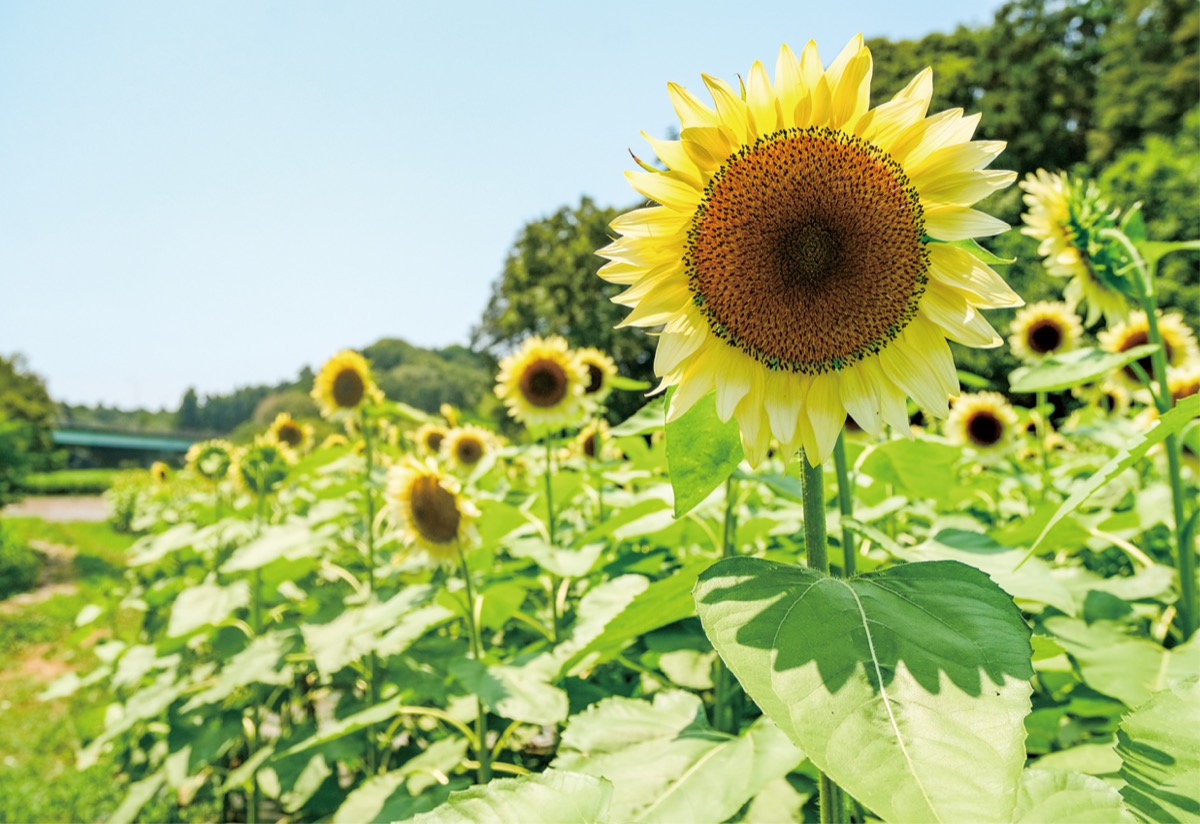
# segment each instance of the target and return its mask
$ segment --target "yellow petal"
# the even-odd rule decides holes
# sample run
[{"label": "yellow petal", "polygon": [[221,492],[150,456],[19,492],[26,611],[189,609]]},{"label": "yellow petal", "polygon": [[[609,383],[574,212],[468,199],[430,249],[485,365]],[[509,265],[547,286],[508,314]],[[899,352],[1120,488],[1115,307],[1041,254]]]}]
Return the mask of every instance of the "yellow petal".
[{"label": "yellow petal", "polygon": [[882,432],[882,422],[880,401],[875,385],[865,378],[865,371],[857,364],[841,371],[841,400],[847,412],[859,425],[863,430],[878,437]]},{"label": "yellow petal", "polygon": [[750,70],[746,88],[747,104],[754,123],[754,131],[759,136],[765,136],[774,133],[779,129],[779,107],[766,70],[760,61],[755,61]]},{"label": "yellow petal", "polygon": [[693,211],[701,198],[701,192],[695,187],[669,173],[658,173],[626,171],[625,176],[635,190],[650,200],[675,209]]},{"label": "yellow petal", "polygon": [[723,124],[731,129],[738,145],[752,143],[752,133],[749,123],[749,112],[746,104],[724,80],[703,73],[702,78],[714,100],[718,114]]},{"label": "yellow petal", "polygon": [[924,209],[925,230],[928,235],[938,240],[952,241],[991,236],[1003,233],[1010,228],[1007,223],[987,214],[971,208],[947,205],[933,205]]},{"label": "yellow petal", "polygon": [[1002,343],[1001,339],[987,322],[966,300],[956,293],[934,282],[929,284],[920,302],[920,311],[944,331],[949,338],[966,345],[978,348],[994,348]]},{"label": "yellow petal", "polygon": [[[774,86],[774,90],[781,112],[790,114],[794,112],[799,101],[808,94],[801,71],[799,62],[790,48],[785,43],[781,48],[776,64]],[[781,125],[785,128],[795,126],[793,122],[786,122]]]},{"label": "yellow petal", "polygon": [[632,237],[652,237],[660,239],[665,235],[669,235],[690,225],[692,217],[691,209],[685,212],[661,206],[653,206],[632,210],[617,217],[609,225],[615,232]]},{"label": "yellow petal", "polygon": [[858,34],[850,40],[830,65],[825,73],[831,89],[837,88],[840,79],[846,69],[864,48],[862,35]]},{"label": "yellow petal", "polygon": [[840,399],[838,375],[834,373],[824,373],[813,377],[806,400],[806,412],[812,427],[817,458],[815,462],[810,459],[810,463],[825,462],[831,455],[838,436],[844,425],[846,413]]},{"label": "yellow petal", "polygon": [[765,387],[764,404],[771,430],[777,439],[785,443],[791,442],[795,437],[798,425],[803,415],[803,405],[809,379],[802,375],[781,371],[773,371],[768,373]]},{"label": "yellow petal", "polygon": [[937,203],[968,206],[997,191],[1010,186],[1017,176],[1015,172],[998,171],[976,171],[942,174],[935,178],[925,180],[918,188],[923,203]]},{"label": "yellow petal", "polygon": [[932,69],[927,67],[915,76],[906,87],[896,94],[893,100],[912,100],[922,103],[919,116],[923,118],[926,114],[932,97],[933,86],[932,81]]},{"label": "yellow petal", "polygon": [[847,124],[852,125],[868,111],[870,84],[872,73],[872,62],[869,50],[863,47],[850,61],[838,79],[836,87],[830,81],[833,89],[830,127],[841,128]]},{"label": "yellow petal", "polygon": [[[642,299],[616,327],[621,328],[629,326],[656,326],[666,323],[685,310],[692,302],[692,294],[686,282],[674,282],[668,281]],[[617,297],[612,301],[620,303]]]},{"label": "yellow petal", "polygon": [[991,163],[1001,152],[1006,144],[1001,141],[975,141],[973,142],[948,145],[930,153],[923,159],[918,162],[911,157],[906,160],[905,167],[906,175],[919,187],[930,179],[948,175],[982,169]]},{"label": "yellow petal", "polygon": [[762,371],[755,365],[746,368],[746,364],[732,354],[736,351],[729,349],[725,357],[720,358],[717,369],[716,392],[716,408],[718,416],[722,421],[728,421],[741,401],[751,389],[751,375]]},{"label": "yellow petal", "polygon": [[696,165],[687,154],[680,141],[660,140],[652,137],[643,131],[641,135],[650,145],[656,154],[670,170],[687,177],[689,182],[702,189],[704,179]]},{"label": "yellow petal", "polygon": [[711,172],[721,166],[733,151],[732,136],[727,129],[712,127],[695,127],[684,129],[681,133],[681,140],[685,151],[697,166]]},{"label": "yellow petal", "polygon": [[876,392],[879,400],[881,418],[894,430],[908,437],[912,436],[907,407],[907,396],[904,390],[886,375],[879,357],[869,357],[857,365],[864,378],[864,382],[872,386]]},{"label": "yellow petal", "polygon": [[967,296],[975,306],[985,308],[1009,308],[1023,305],[1024,301],[1004,281],[997,273],[966,251],[943,244],[927,244],[930,260],[929,274],[931,279],[951,287]]},{"label": "yellow petal", "polygon": [[904,130],[923,117],[923,101],[912,99],[897,99],[883,104],[867,112],[855,127],[855,131],[865,139],[886,151]]},{"label": "yellow petal", "polygon": [[888,149],[893,159],[905,166],[907,172],[908,168],[905,162],[909,155],[927,140],[939,140],[941,135],[952,129],[954,125],[962,115],[962,109],[952,109],[940,112],[910,125],[899,134]]},{"label": "yellow petal", "polygon": [[668,93],[674,108],[683,128],[711,126],[718,126],[720,122],[716,113],[683,87],[675,83],[668,83]]},{"label": "yellow petal", "polygon": [[659,337],[654,362],[654,373],[660,375],[667,374],[677,369],[682,363],[699,349],[708,339],[707,329],[704,323],[699,321],[688,312],[670,322]]},{"label": "yellow petal", "polygon": [[700,352],[679,375],[669,406],[667,416],[668,421],[676,420],[690,409],[714,387],[715,368],[711,357],[706,357],[713,354],[712,348]]}]

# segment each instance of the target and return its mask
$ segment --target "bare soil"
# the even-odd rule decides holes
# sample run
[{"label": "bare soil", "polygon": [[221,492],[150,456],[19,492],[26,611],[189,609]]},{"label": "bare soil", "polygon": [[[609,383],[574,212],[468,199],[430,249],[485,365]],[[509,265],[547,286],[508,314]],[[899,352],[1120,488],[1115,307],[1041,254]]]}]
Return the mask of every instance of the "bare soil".
[{"label": "bare soil", "polygon": [[48,521],[84,521],[97,522],[106,520],[111,515],[107,502],[100,496],[32,496],[4,508],[2,514],[6,517],[36,517]]}]

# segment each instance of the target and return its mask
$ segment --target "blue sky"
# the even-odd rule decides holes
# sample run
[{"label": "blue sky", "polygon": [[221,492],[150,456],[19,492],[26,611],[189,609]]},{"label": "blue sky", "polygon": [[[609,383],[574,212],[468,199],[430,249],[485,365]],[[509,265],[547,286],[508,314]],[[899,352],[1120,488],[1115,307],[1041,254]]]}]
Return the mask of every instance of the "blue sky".
[{"label": "blue sky", "polygon": [[0,354],[24,353],[56,398],[73,402],[175,407],[189,384],[203,393],[292,377],[304,363],[317,366],[334,351],[395,335],[426,346],[465,343],[520,226],[588,194],[603,205],[627,206],[637,200],[621,174],[632,165],[626,149],[643,150],[640,131],[664,137],[674,118],[664,89],[669,79],[699,89],[701,71],[732,79],[759,58],[772,67],[779,44],[816,40],[827,63],[854,33],[901,38],[989,21],[1000,0],[825,2],[697,3],[128,2],[11,0],[0,5]]}]

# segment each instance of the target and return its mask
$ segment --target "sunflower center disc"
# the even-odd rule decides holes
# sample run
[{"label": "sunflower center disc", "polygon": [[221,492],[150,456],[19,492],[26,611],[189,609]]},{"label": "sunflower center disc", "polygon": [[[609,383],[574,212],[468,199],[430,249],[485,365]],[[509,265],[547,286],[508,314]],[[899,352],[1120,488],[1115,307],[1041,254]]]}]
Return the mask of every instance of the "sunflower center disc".
[{"label": "sunflower center disc", "polygon": [[433,452],[438,452],[445,436],[440,432],[431,432],[426,435],[425,441],[427,448]]},{"label": "sunflower center disc", "polygon": [[928,258],[923,244],[924,226],[918,195],[895,160],[863,139],[824,128],[782,130],[738,151],[713,176],[692,222],[684,258],[695,303],[703,310],[715,334],[771,368],[814,374],[840,369],[884,348],[914,317],[927,280]]},{"label": "sunflower center disc", "polygon": [[1003,434],[1003,423],[992,414],[980,413],[972,417],[967,424],[967,432],[972,442],[979,446],[986,447],[992,446],[999,442]]},{"label": "sunflower center disc", "polygon": [[479,461],[482,456],[482,447],[476,440],[463,440],[458,442],[456,453],[457,460],[462,464],[467,465],[473,465]]},{"label": "sunflower center disc", "polygon": [[587,384],[585,388],[585,394],[592,394],[602,389],[604,373],[597,365],[590,363],[586,363],[587,379]]},{"label": "sunflower center disc", "polygon": [[519,384],[522,395],[533,406],[547,408],[555,406],[565,398],[567,393],[567,375],[561,365],[551,360],[537,360],[527,366],[521,376]]},{"label": "sunflower center disc", "polygon": [[288,424],[281,427],[278,432],[278,436],[279,440],[288,445],[293,447],[297,446],[301,443],[303,435],[298,426]]},{"label": "sunflower center disc", "polygon": [[332,386],[332,397],[340,408],[352,408],[357,406],[364,396],[365,386],[362,376],[355,369],[344,369],[335,376]]},{"label": "sunflower center disc", "polygon": [[1056,351],[1062,343],[1062,332],[1056,324],[1049,322],[1043,322],[1031,328],[1027,336],[1028,347],[1035,353],[1041,355]]},{"label": "sunflower center disc", "polygon": [[[1123,367],[1123,373],[1132,381],[1139,383],[1142,379],[1134,367],[1134,363],[1141,368],[1145,375],[1153,375],[1152,357],[1148,355]],[[1122,343],[1121,351],[1126,351],[1149,343],[1148,332],[1144,331],[1136,331],[1129,334]],[[1163,352],[1168,363],[1172,363],[1172,348],[1165,338],[1162,343]]]},{"label": "sunflower center disc", "polygon": [[411,508],[413,524],[417,530],[425,539],[435,543],[448,543],[456,537],[461,517],[453,494],[441,487],[436,478],[429,476],[421,476],[414,481],[411,497]]}]

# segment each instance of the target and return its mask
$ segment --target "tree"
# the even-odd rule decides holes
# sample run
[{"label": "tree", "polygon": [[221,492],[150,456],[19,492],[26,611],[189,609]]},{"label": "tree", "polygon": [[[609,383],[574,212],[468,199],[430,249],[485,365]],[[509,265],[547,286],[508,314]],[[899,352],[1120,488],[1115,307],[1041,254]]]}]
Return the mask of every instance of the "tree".
[{"label": "tree", "polygon": [[19,354],[10,358],[0,357],[0,506],[16,498],[21,479],[27,471],[50,464],[53,447],[52,430],[57,408],[40,377],[26,368],[24,360]]},{"label": "tree", "polygon": [[[596,346],[608,352],[625,376],[646,380],[651,379],[655,340],[640,330],[615,328],[629,310],[610,301],[622,288],[599,279],[597,271],[604,262],[595,252],[610,241],[609,223],[621,212],[615,209],[598,207],[589,197],[583,197],[577,207],[564,206],[551,215],[525,224],[511,248],[480,323],[472,330],[472,348],[496,358],[508,353],[528,336],[557,334],[565,337],[572,346]],[[616,393],[609,402],[615,417],[624,417],[645,402],[638,394]]]},{"label": "tree", "polygon": [[201,422],[198,396],[194,388],[188,387],[182,399],[179,409],[176,414],[176,427],[184,430],[194,430],[200,428]]}]

